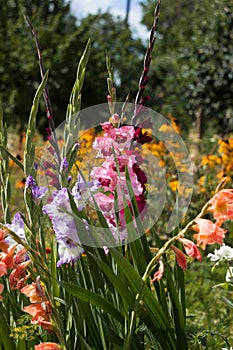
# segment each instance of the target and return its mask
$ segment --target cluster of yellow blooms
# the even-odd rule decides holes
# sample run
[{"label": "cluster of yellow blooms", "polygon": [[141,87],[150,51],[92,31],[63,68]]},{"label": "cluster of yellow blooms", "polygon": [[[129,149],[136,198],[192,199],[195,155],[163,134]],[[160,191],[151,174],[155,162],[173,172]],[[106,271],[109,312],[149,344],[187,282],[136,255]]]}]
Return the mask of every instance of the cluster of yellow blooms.
[{"label": "cluster of yellow blooms", "polygon": [[[213,187],[213,188],[225,178],[229,181],[233,180],[233,136],[229,136],[229,139],[219,140],[218,143],[218,148],[216,154],[207,155],[203,155],[200,166],[203,171],[204,171],[204,175],[201,176],[199,180],[199,190],[202,192],[206,192],[206,187]],[[214,169],[214,173],[211,177],[212,169]]]}]

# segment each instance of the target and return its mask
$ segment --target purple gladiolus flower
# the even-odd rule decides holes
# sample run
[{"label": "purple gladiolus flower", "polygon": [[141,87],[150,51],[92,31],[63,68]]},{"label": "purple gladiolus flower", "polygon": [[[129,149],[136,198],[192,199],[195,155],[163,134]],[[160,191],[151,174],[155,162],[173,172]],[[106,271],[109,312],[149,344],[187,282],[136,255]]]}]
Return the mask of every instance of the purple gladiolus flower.
[{"label": "purple gladiolus flower", "polygon": [[62,188],[62,189],[56,192],[51,203],[45,205],[42,209],[43,213],[48,215],[51,220],[54,231],[56,235],[57,240],[59,244],[59,248],[58,251],[60,259],[57,264],[58,267],[65,263],[69,263],[77,260],[83,251],[82,247],[80,246],[80,242],[74,219],[72,211],[68,194],[68,190],[66,188]]},{"label": "purple gladiolus flower", "polygon": [[66,158],[63,158],[61,162],[60,169],[60,171],[64,171],[68,169],[68,163]]},{"label": "purple gladiolus flower", "polygon": [[36,182],[34,178],[30,175],[29,175],[26,180],[25,184],[26,188],[33,188],[36,184]]},{"label": "purple gladiolus flower", "polygon": [[78,209],[78,210],[82,210],[85,206],[86,205],[86,201],[90,198],[93,192],[97,191],[97,190],[101,185],[101,184],[98,180],[90,181],[85,182],[83,178],[79,173],[78,176],[77,182],[74,186],[72,190],[72,193],[74,197],[74,200]]},{"label": "purple gladiolus flower", "polygon": [[42,209],[43,213],[48,215],[52,222],[53,228],[56,234],[57,240],[63,240],[65,237],[77,242],[79,242],[79,240],[71,208],[68,193],[66,188],[62,188],[61,190],[57,191],[51,203],[45,205]]},{"label": "purple gladiolus flower", "polygon": [[58,253],[60,258],[57,263],[57,267],[61,267],[61,265],[66,264],[77,261],[77,260],[83,252],[84,251],[82,247],[74,241],[68,240],[66,242],[60,241],[58,245]]},{"label": "purple gladiolus flower", "polygon": [[32,195],[34,200],[35,198],[35,200],[43,198],[46,193],[47,193],[48,189],[45,187],[38,186],[34,186],[32,189]]},{"label": "purple gladiolus flower", "polygon": [[30,188],[31,190],[32,196],[36,204],[39,204],[39,200],[44,197],[44,196],[48,190],[46,187],[38,186],[37,187],[36,182],[34,178],[30,175],[29,175],[26,180],[25,186],[27,187],[25,188]]},{"label": "purple gladiolus flower", "polygon": [[[25,237],[24,222],[19,212],[14,215],[14,216],[11,224],[6,224],[5,226],[15,233],[20,239],[25,240],[27,239]],[[9,235],[6,239],[7,243],[11,246],[15,244],[16,243],[14,239]]]}]

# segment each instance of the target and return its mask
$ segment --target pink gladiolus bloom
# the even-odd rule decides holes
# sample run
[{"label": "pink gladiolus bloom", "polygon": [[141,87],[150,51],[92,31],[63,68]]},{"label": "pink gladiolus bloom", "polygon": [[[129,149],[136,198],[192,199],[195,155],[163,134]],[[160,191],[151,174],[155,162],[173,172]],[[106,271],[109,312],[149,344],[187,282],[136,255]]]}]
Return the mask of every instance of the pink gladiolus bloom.
[{"label": "pink gladiolus bloom", "polygon": [[216,224],[212,223],[209,219],[203,219],[199,218],[201,219],[196,220],[197,224],[193,226],[193,229],[199,233],[192,236],[197,240],[197,245],[202,247],[202,249],[205,249],[207,244],[213,244],[217,243],[221,245],[223,244],[223,240],[225,237],[225,233],[227,232],[225,229],[221,228]]},{"label": "pink gladiolus bloom", "polygon": [[213,213],[214,218],[219,224],[220,225],[225,221],[231,219],[232,221],[233,217],[233,189],[224,189],[219,192],[210,200],[211,206],[208,210]]},{"label": "pink gladiolus bloom", "polygon": [[45,342],[37,345],[35,345],[35,350],[60,350],[62,349],[61,346],[55,343],[49,342]]},{"label": "pink gladiolus bloom", "polygon": [[155,272],[152,280],[153,283],[160,280],[162,277],[164,273],[164,265],[162,261],[163,260],[159,260],[159,268],[157,272]]},{"label": "pink gladiolus bloom", "polygon": [[95,194],[94,197],[98,205],[102,212],[107,214],[108,213],[112,213],[114,210],[114,197],[115,196],[111,195],[108,196],[100,192],[99,192]]},{"label": "pink gladiolus bloom", "polygon": [[132,126],[123,126],[120,128],[113,128],[112,124],[110,123],[104,123],[103,122],[102,127],[105,132],[103,136],[104,137],[97,137],[94,142],[93,145],[93,149],[96,149],[98,152],[97,156],[102,158],[109,157],[113,155],[113,148],[116,155],[119,155],[121,151],[123,151],[130,148],[131,141],[134,135],[134,127]]},{"label": "pink gladiolus bloom", "polygon": [[172,246],[171,248],[175,253],[177,264],[184,270],[186,270],[187,266],[186,256],[185,255],[180,249],[175,246]]},{"label": "pink gladiolus bloom", "polygon": [[179,238],[179,241],[183,244],[186,254],[191,257],[195,258],[200,261],[202,261],[202,256],[200,252],[195,244],[195,243],[188,239],[184,238]]}]

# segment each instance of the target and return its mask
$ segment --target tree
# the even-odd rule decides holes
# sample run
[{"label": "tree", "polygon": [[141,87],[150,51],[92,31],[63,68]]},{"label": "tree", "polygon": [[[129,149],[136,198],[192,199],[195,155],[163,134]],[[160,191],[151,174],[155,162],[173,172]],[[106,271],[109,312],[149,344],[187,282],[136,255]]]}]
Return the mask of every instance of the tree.
[{"label": "tree", "polygon": [[[210,122],[215,122],[218,127],[218,132],[224,133],[233,129],[232,93],[233,89],[233,47],[232,43],[233,31],[233,12],[228,0],[218,0],[188,1],[183,0],[175,1],[168,0],[162,4],[160,22],[154,62],[152,68],[152,74],[151,83],[157,97],[154,101],[163,113],[170,112],[177,115],[185,125],[191,120],[195,121],[196,116],[202,117],[204,129]],[[144,14],[143,23],[148,25],[148,18],[154,5],[154,1],[149,0],[143,7]]]},{"label": "tree", "polygon": [[[26,26],[23,15],[28,15],[38,34],[44,61],[45,69],[49,69],[49,90],[55,119],[58,124],[65,119],[65,113],[71,89],[75,80],[77,64],[89,37],[92,41],[92,51],[87,71],[84,87],[82,108],[99,103],[105,103],[107,93],[105,55],[107,49],[112,59],[112,63],[116,68],[116,84],[118,88],[118,97],[120,101],[124,100],[129,91],[135,92],[137,88],[138,73],[141,67],[141,59],[144,48],[140,40],[132,39],[132,33],[125,25],[123,20],[113,17],[110,13],[91,15],[79,21],[70,13],[70,6],[67,1],[59,0],[12,0],[6,1],[0,0],[1,11],[0,32],[1,39],[0,46],[0,91],[5,115],[8,123],[24,123],[28,117],[35,89],[41,80],[39,72],[38,61],[35,45],[30,29]],[[41,130],[45,128],[44,105],[39,115],[39,125]]]},{"label": "tree", "polygon": [[92,49],[88,65],[83,92],[83,106],[88,106],[106,102],[107,90],[106,79],[107,75],[106,70],[106,50],[109,54],[111,59],[111,63],[114,69],[115,83],[117,90],[117,100],[122,103],[130,92],[132,100],[137,92],[138,81],[142,68],[142,60],[145,49],[140,40],[141,39],[132,39],[132,33],[130,29],[126,27],[123,19],[115,18],[110,13],[99,13],[96,15],[90,15],[79,23],[78,36],[85,42],[90,37],[92,41]]},{"label": "tree", "polygon": [[23,15],[28,15],[33,23],[39,35],[41,43],[46,69],[50,69],[49,85],[51,92],[51,99],[55,98],[57,102],[54,106],[54,113],[60,114],[61,97],[68,98],[69,94],[62,83],[65,79],[73,79],[73,72],[70,68],[74,65],[74,59],[68,60],[68,53],[72,51],[72,46],[75,39],[74,31],[76,30],[75,18],[70,13],[69,5],[63,1],[47,1],[11,0],[6,2],[1,0],[1,17],[0,34],[2,39],[0,49],[0,69],[1,93],[5,115],[9,123],[25,122],[28,117],[33,96],[36,88],[41,80],[38,65],[37,55],[33,38],[30,30],[26,25]]}]

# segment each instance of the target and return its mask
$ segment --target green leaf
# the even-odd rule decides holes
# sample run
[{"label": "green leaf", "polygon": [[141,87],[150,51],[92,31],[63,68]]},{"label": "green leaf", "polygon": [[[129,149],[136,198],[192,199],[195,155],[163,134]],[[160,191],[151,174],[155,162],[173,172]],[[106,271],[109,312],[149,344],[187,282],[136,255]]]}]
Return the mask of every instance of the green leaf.
[{"label": "green leaf", "polygon": [[15,343],[14,343],[13,339],[9,336],[10,334],[10,329],[9,327],[6,319],[4,310],[0,302],[0,340],[0,345],[1,343],[3,344],[5,349],[13,350],[16,349]]},{"label": "green leaf", "polygon": [[28,127],[26,135],[26,143],[24,155],[24,172],[26,176],[33,175],[31,172],[32,172],[33,163],[34,161],[34,157],[35,147],[33,143],[33,139],[35,135],[36,125],[36,117],[38,110],[39,102],[41,95],[42,95],[47,83],[48,77],[48,71],[46,71],[45,75],[36,92],[31,109],[28,123]]},{"label": "green leaf", "polygon": [[102,297],[97,294],[83,288],[77,285],[72,284],[64,282],[60,282],[61,286],[63,287],[70,293],[79,299],[98,307],[110,315],[115,319],[122,324],[124,324],[124,318],[120,312],[118,310]]},{"label": "green leaf", "polygon": [[125,282],[121,280],[119,275],[116,275],[111,268],[100,259],[93,255],[92,256],[97,262],[102,271],[103,271],[109,280],[110,280],[114,287],[118,292],[121,296],[123,300],[127,303],[128,307],[129,307],[132,309],[134,304],[133,302],[133,298],[135,297],[129,290],[127,284],[123,283]]},{"label": "green leaf", "polygon": [[167,282],[167,286],[169,294],[171,301],[171,305],[173,310],[172,315],[173,313],[174,322],[176,331],[177,341],[180,349],[188,349],[187,339],[186,332],[185,315],[180,301],[178,292],[176,291],[174,282],[171,271],[170,272],[169,266],[166,271]]},{"label": "green leaf", "polygon": [[233,302],[227,298],[223,296],[222,295],[222,299],[232,308],[233,308]]},{"label": "green leaf", "polygon": [[24,167],[22,163],[7,150],[4,146],[0,144],[0,149],[4,152],[5,152],[7,156],[13,160],[15,164],[19,166],[21,170],[24,170]]}]

